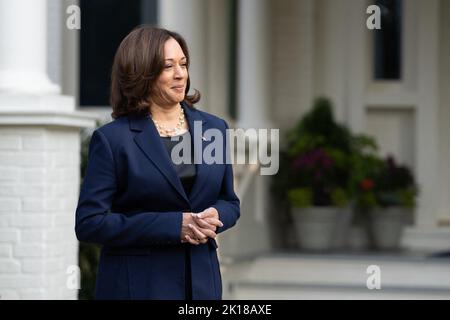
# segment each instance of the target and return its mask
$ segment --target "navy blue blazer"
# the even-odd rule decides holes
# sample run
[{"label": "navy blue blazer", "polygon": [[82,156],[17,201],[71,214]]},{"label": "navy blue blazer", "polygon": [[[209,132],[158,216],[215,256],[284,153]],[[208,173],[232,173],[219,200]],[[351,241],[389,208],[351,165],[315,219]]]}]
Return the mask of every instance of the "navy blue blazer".
[{"label": "navy blue blazer", "polygon": [[[185,248],[180,239],[183,212],[199,212],[209,207],[215,207],[224,226],[217,229],[218,234],[235,225],[240,215],[240,202],[234,191],[232,165],[227,163],[217,164],[196,164],[197,176],[190,194],[186,194],[155,126],[149,117],[129,115],[120,117],[94,131],[90,142],[87,169],[81,188],[76,214],[75,232],[79,241],[101,244],[102,248],[98,270],[95,296],[99,299],[185,299]],[[192,299],[222,299],[222,284],[215,240],[210,239],[205,244],[191,245],[191,263]],[[194,121],[201,121],[203,131],[212,128],[219,129],[225,138],[227,126],[225,121],[208,113],[189,107],[183,101],[182,106],[193,138]],[[202,150],[212,141],[201,139]],[[227,148],[224,142],[223,156]]]}]

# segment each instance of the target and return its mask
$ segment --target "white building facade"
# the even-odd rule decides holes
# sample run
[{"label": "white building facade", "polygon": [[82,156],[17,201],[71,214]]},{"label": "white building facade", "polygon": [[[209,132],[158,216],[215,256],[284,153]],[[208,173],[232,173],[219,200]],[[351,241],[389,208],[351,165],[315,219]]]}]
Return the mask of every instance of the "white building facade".
[{"label": "white building facade", "polygon": [[[374,34],[366,27],[367,8],[373,1],[349,0],[169,0],[149,1],[141,0],[141,23],[155,16],[158,25],[181,33],[187,39],[191,55],[191,87],[201,90],[203,98],[197,107],[222,117],[235,127],[252,128],[280,128],[282,133],[293,126],[317,96],[324,95],[332,99],[336,118],[356,131],[375,135],[383,154],[392,153],[401,161],[413,167],[421,190],[414,222],[404,235],[403,245],[413,252],[433,252],[450,249],[450,169],[447,165],[450,154],[450,63],[447,58],[450,54],[450,2],[445,0],[403,0],[401,48],[402,78],[395,80],[374,80]],[[83,1],[33,0],[0,0],[0,298],[23,299],[71,299],[77,297],[77,290],[71,287],[69,267],[77,264],[78,249],[73,227],[79,184],[79,129],[93,127],[95,118],[109,119],[110,109],[107,105],[91,107],[82,101],[83,61],[80,57],[81,31],[66,28],[67,9],[72,3],[81,7],[81,29],[89,17],[83,10]],[[370,255],[356,259],[348,256],[312,258],[294,255],[280,255],[279,240],[283,233],[276,227],[277,208],[269,193],[270,177],[260,175],[251,165],[236,168],[236,188],[241,200],[241,218],[237,226],[220,237],[220,253],[222,258],[225,298],[275,298],[344,297],[373,297],[358,286],[365,285],[365,268],[361,279],[350,276],[369,264],[386,263],[387,282],[393,289],[375,297],[450,297],[450,282],[442,279],[450,270],[450,264],[433,260],[395,257],[379,259]],[[420,276],[406,275],[400,271],[411,265]],[[91,52],[101,49],[92,47]]]}]

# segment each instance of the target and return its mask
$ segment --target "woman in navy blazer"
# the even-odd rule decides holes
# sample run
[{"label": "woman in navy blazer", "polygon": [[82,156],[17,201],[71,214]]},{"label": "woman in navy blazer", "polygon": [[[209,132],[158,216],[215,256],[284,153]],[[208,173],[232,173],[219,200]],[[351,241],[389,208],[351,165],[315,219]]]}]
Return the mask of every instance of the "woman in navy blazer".
[{"label": "woman in navy blazer", "polygon": [[[76,214],[76,236],[81,241],[101,244],[102,248],[98,270],[96,288],[96,299],[222,299],[221,277],[217,252],[216,235],[235,225],[240,215],[240,203],[233,189],[233,177],[232,166],[224,159],[208,165],[203,161],[187,167],[176,166],[163,140],[163,136],[186,134],[195,140],[194,127],[201,127],[201,135],[194,152],[197,158],[210,143],[204,136],[208,129],[219,130],[224,138],[228,127],[224,120],[192,107],[201,97],[197,90],[194,95],[188,95],[190,83],[188,73],[189,55],[185,40],[176,33],[164,29],[142,26],[133,30],[122,42],[116,54],[112,70],[111,99],[113,121],[95,130],[90,141],[87,170],[81,188]],[[220,154],[226,155],[227,147],[224,143]]]}]

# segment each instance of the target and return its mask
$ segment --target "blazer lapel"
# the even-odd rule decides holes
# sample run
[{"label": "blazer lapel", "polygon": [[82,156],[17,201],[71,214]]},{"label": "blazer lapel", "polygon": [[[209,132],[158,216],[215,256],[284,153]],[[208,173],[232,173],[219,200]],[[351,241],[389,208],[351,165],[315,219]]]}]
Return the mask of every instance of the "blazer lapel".
[{"label": "blazer lapel", "polygon": [[196,166],[197,176],[189,196],[190,201],[201,191],[203,186],[208,179],[208,176],[210,172],[210,165],[204,163],[203,155],[203,151],[208,144],[208,142],[202,139],[206,130],[210,128],[210,124],[205,120],[197,110],[193,109],[182,103],[189,126],[190,135],[193,140],[194,151],[194,158],[197,159]]},{"label": "blazer lapel", "polygon": [[189,130],[194,148],[192,151],[196,160],[197,158],[196,167],[197,175],[189,197],[186,194],[179,178],[178,177],[169,155],[162,142],[158,132],[153,122],[149,117],[129,115],[130,129],[139,132],[134,139],[136,143],[148,158],[159,170],[183,198],[189,203],[201,190],[208,178],[211,166],[205,163],[202,156],[204,148],[210,143],[202,139],[205,131],[210,128],[209,124],[196,109],[192,109],[183,102],[181,104],[184,110],[185,115],[189,125]]},{"label": "blazer lapel", "polygon": [[140,131],[134,138],[135,142],[147,157],[159,170],[182,197],[188,202],[189,202],[188,198],[173,166],[168,153],[165,147],[153,122],[149,117],[141,116],[130,116],[130,129],[133,130]]}]

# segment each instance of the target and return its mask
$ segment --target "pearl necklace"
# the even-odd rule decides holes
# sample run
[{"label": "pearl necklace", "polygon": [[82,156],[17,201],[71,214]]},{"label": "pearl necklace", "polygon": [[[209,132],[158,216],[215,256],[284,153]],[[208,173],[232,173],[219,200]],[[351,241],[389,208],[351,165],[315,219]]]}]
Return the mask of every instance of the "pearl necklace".
[{"label": "pearl necklace", "polygon": [[180,108],[180,114],[178,118],[178,123],[174,128],[170,129],[168,129],[164,126],[160,124],[157,120],[153,119],[152,115],[150,113],[150,116],[152,119],[158,131],[161,136],[174,136],[181,132],[181,130],[185,121],[184,111],[183,108]]}]

